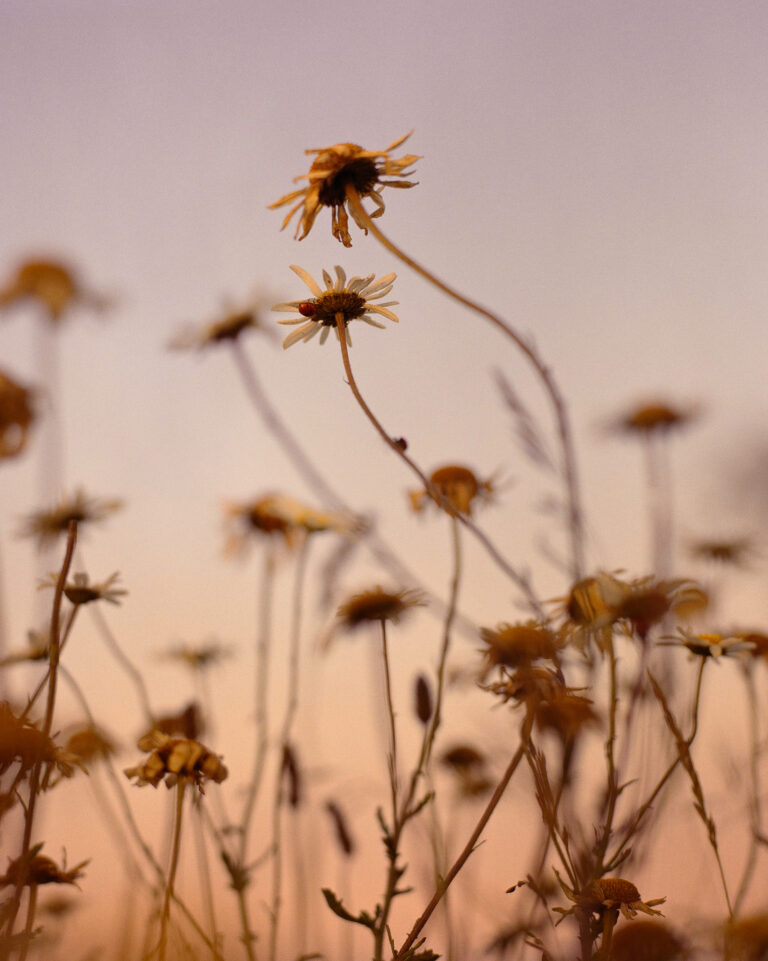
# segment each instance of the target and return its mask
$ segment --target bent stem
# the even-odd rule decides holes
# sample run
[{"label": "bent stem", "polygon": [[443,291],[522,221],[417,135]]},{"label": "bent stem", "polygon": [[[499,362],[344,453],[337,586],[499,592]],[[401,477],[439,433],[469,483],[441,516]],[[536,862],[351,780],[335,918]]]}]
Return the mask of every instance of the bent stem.
[{"label": "bent stem", "polygon": [[539,356],[532,344],[499,317],[476,302],[466,297],[445,283],[409,256],[385,236],[367,213],[354,186],[350,184],[346,186],[346,198],[357,222],[372,233],[387,250],[444,293],[462,305],[484,317],[506,336],[511,339],[536,371],[553,408],[561,450],[561,469],[567,496],[568,524],[571,543],[571,576],[574,583],[582,578],[584,567],[584,547],[583,524],[575,451],[565,402],[556,384],[549,368]]},{"label": "bent stem", "polygon": [[351,369],[346,334],[345,319],[343,313],[336,313],[336,322],[344,368],[350,388],[359,405],[377,432],[385,442],[407,465],[420,480],[434,501],[473,534],[504,573],[514,582],[524,595],[532,610],[541,618],[545,616],[542,608],[526,577],[522,575],[510,565],[486,535],[472,522],[468,516],[457,511],[441,493],[403,449],[401,445],[388,434],[362,397]]}]

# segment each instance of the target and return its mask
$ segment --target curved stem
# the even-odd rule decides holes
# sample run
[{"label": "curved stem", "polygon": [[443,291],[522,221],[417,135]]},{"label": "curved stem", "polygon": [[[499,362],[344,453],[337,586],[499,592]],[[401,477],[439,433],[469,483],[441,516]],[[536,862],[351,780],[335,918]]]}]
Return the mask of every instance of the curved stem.
[{"label": "curved stem", "polygon": [[353,185],[346,185],[346,198],[357,222],[372,233],[387,250],[452,299],[485,318],[506,336],[511,339],[536,371],[553,408],[558,436],[560,441],[562,461],[561,469],[566,488],[568,507],[568,521],[571,543],[571,575],[574,582],[582,579],[584,567],[583,546],[583,522],[574,445],[565,403],[549,369],[528,341],[498,316],[448,285],[406,254],[384,235],[365,210],[358,194]]},{"label": "curved stem", "polygon": [[540,617],[544,618],[544,612],[526,577],[514,569],[485,534],[472,522],[468,516],[457,511],[402,448],[402,446],[387,433],[362,397],[351,369],[346,334],[345,319],[343,313],[336,313],[336,322],[344,367],[350,388],[359,405],[377,432],[391,449],[402,459],[421,481],[427,491],[437,504],[464,526],[478,539],[495,562],[520,589],[534,612]]}]

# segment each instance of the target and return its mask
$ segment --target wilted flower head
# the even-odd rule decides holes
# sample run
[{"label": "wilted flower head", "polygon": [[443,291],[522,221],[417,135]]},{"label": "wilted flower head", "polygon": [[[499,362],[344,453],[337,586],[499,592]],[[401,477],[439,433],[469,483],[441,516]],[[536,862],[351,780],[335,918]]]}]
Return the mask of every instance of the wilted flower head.
[{"label": "wilted flower head", "polygon": [[208,779],[220,784],[229,774],[219,755],[214,754],[198,741],[185,738],[171,737],[155,730],[139,739],[138,746],[140,750],[151,752],[144,762],[134,767],[125,769],[124,773],[129,778],[135,778],[138,786],[150,784],[155,788],[164,779],[167,787],[172,787],[181,779],[186,779],[195,784],[202,794],[204,784]]},{"label": "wilted flower head", "polygon": [[332,279],[328,272],[323,269],[323,278],[327,289],[322,290],[313,278],[301,267],[291,264],[291,269],[305,282],[314,296],[309,299],[278,304],[271,308],[275,311],[298,313],[299,317],[278,321],[282,325],[303,325],[284,339],[283,348],[287,348],[300,341],[307,342],[320,332],[320,343],[324,344],[332,328],[338,334],[337,317],[341,318],[346,334],[347,343],[352,345],[347,325],[353,320],[361,320],[370,325],[382,329],[386,326],[369,316],[375,313],[397,323],[399,319],[389,308],[399,302],[390,301],[380,304],[372,303],[390,292],[396,276],[393,272],[376,280],[374,273],[363,278],[355,277],[348,281],[343,267],[335,266],[336,280]]},{"label": "wilted flower head", "polygon": [[66,749],[78,759],[85,766],[98,760],[104,760],[115,754],[117,749],[115,743],[104,731],[92,725],[88,725],[72,733],[67,741]]},{"label": "wilted flower head", "polygon": [[65,497],[54,507],[29,514],[23,521],[19,531],[19,536],[27,536],[36,538],[40,547],[47,547],[60,536],[67,534],[69,524],[73,519],[79,525],[100,522],[122,506],[120,499],[100,499],[87,496],[82,489],[78,489],[70,498]]},{"label": "wilted flower head", "polygon": [[636,917],[637,913],[641,912],[650,916],[661,916],[661,912],[654,909],[656,905],[664,903],[667,898],[659,898],[643,901],[636,886],[631,882],[621,878],[609,877],[591,881],[577,893],[565,884],[558,874],[558,880],[563,891],[568,899],[574,902],[574,907],[567,910],[557,908],[553,909],[562,915],[558,922],[566,916],[575,913],[577,908],[601,916],[608,909],[619,909],[624,917],[630,920]]},{"label": "wilted flower head", "polygon": [[200,708],[196,701],[191,701],[175,714],[164,715],[155,719],[152,728],[145,733],[144,737],[149,737],[154,730],[170,736],[178,735],[191,740],[197,740],[204,731],[204,723]]},{"label": "wilted flower head", "polygon": [[[434,470],[429,479],[431,483],[443,497],[447,499],[455,511],[464,514],[470,514],[476,502],[482,503],[491,501],[495,489],[492,477],[485,480],[480,480],[471,469],[462,465],[447,465]],[[421,512],[432,495],[427,490],[409,491],[410,502],[414,511]]]},{"label": "wilted flower head", "polygon": [[754,554],[754,544],[750,538],[736,538],[732,539],[706,539],[695,541],[690,545],[690,555],[696,559],[718,563],[725,565],[741,566]]},{"label": "wilted flower head", "polygon": [[51,859],[38,853],[42,848],[42,844],[38,844],[31,849],[28,854],[9,861],[6,873],[0,877],[0,886],[11,885],[20,886],[24,885],[35,886],[46,884],[68,884],[77,886],[76,881],[83,876],[82,869],[88,864],[89,860],[82,861],[72,869],[67,870],[66,865],[60,867]]},{"label": "wilted flower head", "polygon": [[512,667],[527,665],[540,658],[556,660],[560,644],[555,633],[546,626],[533,621],[513,625],[505,623],[497,625],[496,629],[480,628],[481,637],[487,646],[484,652],[486,662],[489,668],[501,665]]},{"label": "wilted flower head", "polygon": [[[65,584],[63,592],[69,601],[75,606],[89,603],[100,600],[116,605],[121,603],[120,599],[128,593],[125,589],[114,587],[119,578],[119,573],[115,572],[104,581],[99,583],[90,583],[88,574],[84,572],[74,573],[73,579]],[[40,588],[55,588],[58,581],[58,575],[52,572],[47,580],[40,583]]]},{"label": "wilted flower head", "polygon": [[179,644],[172,647],[165,652],[163,658],[177,661],[194,671],[199,673],[233,655],[231,649],[215,641],[198,645],[184,644]]},{"label": "wilted flower head", "polygon": [[21,264],[13,275],[0,290],[0,309],[24,302],[33,302],[41,306],[53,323],[59,322],[66,311],[77,305],[83,306],[102,312],[110,303],[109,298],[89,291],[77,277],[71,268],[57,261],[41,260],[30,260]]},{"label": "wilted flower head", "polygon": [[417,606],[423,606],[425,602],[421,594],[414,590],[388,591],[379,586],[352,596],[337,609],[337,616],[341,627],[349,631],[371,623],[390,621],[397,624],[407,612]]},{"label": "wilted flower head", "polygon": [[32,392],[20,385],[0,370],[0,459],[15,457],[22,452],[27,443],[29,429],[34,421],[35,415],[32,403]]},{"label": "wilted flower head", "polygon": [[623,414],[616,418],[612,425],[614,430],[624,433],[645,436],[668,433],[672,430],[682,428],[696,418],[696,411],[692,408],[686,409],[676,408],[663,401],[651,401],[636,405]]},{"label": "wilted flower head", "polygon": [[14,764],[18,764],[21,777],[25,778],[36,764],[41,763],[44,771],[42,785],[43,789],[54,786],[53,774],[58,773],[60,777],[72,777],[76,767],[82,767],[78,758],[70,752],[61,748],[43,731],[25,717],[16,715],[8,702],[0,701],[0,776]]},{"label": "wilted flower head", "polygon": [[256,330],[268,336],[273,336],[272,330],[264,326],[259,316],[261,306],[257,301],[237,309],[227,310],[214,320],[204,325],[196,327],[190,326],[183,329],[171,339],[168,345],[171,349],[192,349],[203,350],[216,345],[236,341],[245,331]]},{"label": "wilted flower head", "polygon": [[228,553],[237,553],[243,549],[248,538],[253,536],[280,537],[291,547],[300,537],[325,531],[333,531],[343,534],[351,534],[355,529],[355,524],[347,515],[315,509],[285,495],[269,494],[251,501],[225,504],[225,512],[230,528],[226,549]]},{"label": "wilted flower head", "polygon": [[[386,177],[403,178],[410,176],[409,168],[420,158],[416,155],[407,155],[399,159],[391,158],[390,152],[401,146],[410,135],[409,133],[395,141],[382,151],[370,151],[352,143],[342,143],[329,147],[304,151],[309,155],[315,154],[309,173],[295,178],[295,182],[308,179],[307,186],[289,193],[270,206],[272,210],[294,202],[282,225],[284,230],[296,212],[300,212],[295,236],[301,241],[310,231],[321,207],[330,207],[332,216],[332,234],[346,247],[351,247],[346,206],[348,199],[347,191],[351,190],[361,199],[370,198],[377,208],[369,215],[373,218],[380,216],[385,208],[381,194],[383,187],[409,188],[416,184],[404,179],[382,179]],[[360,223],[352,206],[350,212],[360,228],[367,233],[365,225]]]}]

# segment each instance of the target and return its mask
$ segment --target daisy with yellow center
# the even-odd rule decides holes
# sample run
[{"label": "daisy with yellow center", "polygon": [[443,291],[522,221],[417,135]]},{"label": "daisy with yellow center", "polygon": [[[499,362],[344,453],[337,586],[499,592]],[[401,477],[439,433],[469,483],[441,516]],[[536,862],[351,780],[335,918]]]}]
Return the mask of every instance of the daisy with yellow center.
[{"label": "daisy with yellow center", "polygon": [[[353,190],[359,198],[371,198],[376,208],[369,216],[380,217],[385,208],[381,193],[383,187],[410,188],[416,183],[403,179],[411,175],[409,168],[421,157],[408,154],[396,160],[389,154],[404,143],[410,133],[395,141],[382,151],[366,150],[357,144],[343,143],[324,148],[305,150],[308,155],[315,154],[309,173],[295,178],[295,182],[308,179],[307,186],[289,193],[268,208],[275,209],[295,202],[284,219],[282,229],[286,227],[296,213],[300,212],[295,236],[300,240],[308,235],[321,208],[330,207],[332,215],[332,235],[346,247],[351,246],[346,206],[348,190]],[[367,235],[367,229],[355,213],[354,207],[350,207],[354,221]]]},{"label": "daisy with yellow center", "polygon": [[320,344],[325,342],[332,328],[338,329],[339,321],[346,332],[347,343],[352,345],[347,327],[350,321],[359,319],[375,327],[384,328],[383,324],[374,319],[371,314],[382,316],[396,323],[400,319],[388,308],[399,303],[394,301],[377,304],[372,303],[385,296],[391,291],[396,275],[392,272],[376,280],[373,274],[364,278],[354,277],[348,281],[343,267],[335,266],[336,280],[332,279],[328,272],[323,269],[323,278],[327,289],[322,289],[306,270],[296,265],[291,265],[291,269],[305,282],[313,295],[312,299],[277,304],[271,309],[281,312],[298,312],[298,317],[277,321],[283,325],[303,325],[288,336],[283,343],[284,349],[300,341],[307,342],[320,332]]},{"label": "daisy with yellow center", "polygon": [[695,633],[682,629],[678,629],[678,636],[670,641],[660,643],[675,646],[682,646],[688,649],[692,655],[716,660],[722,657],[752,651],[755,647],[754,643],[739,636],[724,636],[718,633]]}]

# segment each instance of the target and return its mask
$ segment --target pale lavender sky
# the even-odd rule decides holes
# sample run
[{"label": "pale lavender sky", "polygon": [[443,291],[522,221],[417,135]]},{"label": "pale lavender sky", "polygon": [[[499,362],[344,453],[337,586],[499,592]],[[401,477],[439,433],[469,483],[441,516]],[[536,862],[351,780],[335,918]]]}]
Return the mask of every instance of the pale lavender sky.
[{"label": "pale lavender sky", "polygon": [[[5,0],[0,6],[0,169],[3,173],[0,276],[26,255],[46,253],[71,259],[93,285],[115,292],[120,304],[105,321],[79,315],[60,334],[61,399],[66,451],[63,485],[126,498],[127,509],[84,544],[96,578],[119,568],[132,596],[112,620],[146,666],[154,650],[181,636],[194,640],[214,631],[235,642],[250,634],[253,567],[222,564],[219,503],[276,488],[313,499],[249,408],[226,351],[195,358],[163,349],[180,325],[212,319],[222,302],[262,291],[268,303],[306,294],[288,266],[297,262],[315,276],[339,262],[352,274],[397,272],[398,327],[358,330],[352,357],[361,387],[392,433],[408,437],[414,457],[426,468],[462,460],[486,477],[500,467],[514,482],[485,517],[513,561],[533,568],[545,597],[565,588],[538,550],[542,538],[559,547],[558,532],[531,509],[547,491],[516,449],[489,371],[500,366],[549,424],[538,387],[512,349],[478,319],[441,297],[358,231],[349,252],[333,241],[325,214],[301,244],[279,229],[282,213],[266,210],[308,166],[303,150],[348,140],[379,149],[413,128],[406,150],[421,155],[413,191],[389,191],[382,228],[414,256],[533,336],[570,402],[589,514],[590,566],[647,572],[641,459],[632,443],[603,436],[602,423],[633,400],[656,395],[702,406],[702,421],[675,445],[680,536],[762,534],[756,498],[733,488],[748,441],[768,446],[766,364],[768,208],[768,7],[762,2],[582,2],[279,2],[96,2]],[[274,401],[354,507],[376,510],[384,532],[437,590],[446,583],[445,536],[436,520],[414,524],[404,497],[413,480],[372,433],[347,391],[334,341],[282,350],[254,337],[248,346]],[[36,573],[31,550],[12,537],[18,515],[37,507],[38,469],[35,445],[22,463],[4,466],[0,510],[6,598],[23,599],[5,615],[12,640],[19,645],[36,607],[29,586]],[[30,315],[20,310],[0,321],[0,364],[34,383],[36,333]],[[484,570],[468,574],[466,613],[484,623],[515,617],[509,586]],[[763,566],[746,576],[732,619],[766,617]],[[170,675],[163,667],[149,679],[159,699]],[[115,692],[93,690],[106,708]],[[77,667],[96,672],[85,652]]]}]

